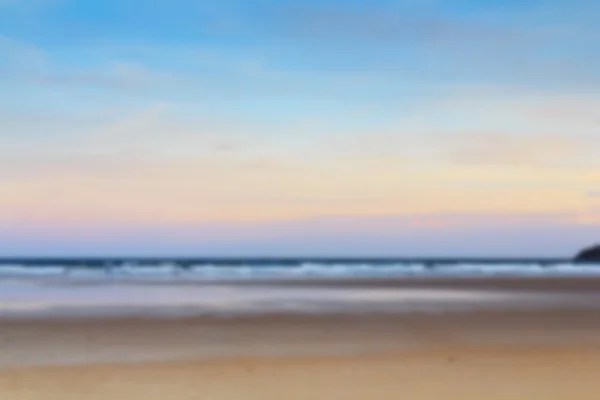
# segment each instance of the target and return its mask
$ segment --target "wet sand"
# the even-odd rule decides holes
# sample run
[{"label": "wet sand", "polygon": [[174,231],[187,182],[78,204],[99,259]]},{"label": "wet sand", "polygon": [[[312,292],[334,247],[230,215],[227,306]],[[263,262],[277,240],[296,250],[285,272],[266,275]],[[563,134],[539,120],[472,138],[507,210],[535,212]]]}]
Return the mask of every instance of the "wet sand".
[{"label": "wet sand", "polygon": [[[514,281],[488,280],[454,280],[455,286],[510,290],[530,290],[583,296],[582,307],[557,307],[538,309],[522,308],[436,313],[378,313],[280,314],[221,317],[197,316],[170,318],[41,318],[5,318],[0,321],[0,398],[5,399],[154,399],[174,398],[179,399],[436,399],[560,400],[597,399],[600,392],[600,305],[594,295],[600,287],[599,279],[553,279],[538,279],[525,284]],[[417,284],[412,280],[400,282],[398,287]],[[433,283],[421,282],[426,288]]]}]

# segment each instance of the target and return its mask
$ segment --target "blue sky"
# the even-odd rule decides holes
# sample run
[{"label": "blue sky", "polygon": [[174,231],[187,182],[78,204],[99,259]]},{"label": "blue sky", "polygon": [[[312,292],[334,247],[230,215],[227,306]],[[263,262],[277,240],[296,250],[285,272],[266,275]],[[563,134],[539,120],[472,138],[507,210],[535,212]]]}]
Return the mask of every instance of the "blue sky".
[{"label": "blue sky", "polygon": [[[600,90],[600,6],[591,1],[332,1],[223,0],[219,1],[136,1],[0,0],[0,206],[1,238],[12,244],[6,253],[101,253],[189,252],[211,248],[223,253],[376,253],[536,254],[564,255],[580,242],[600,241],[600,211],[597,192],[600,187]],[[348,223],[370,228],[347,243]],[[202,233],[209,229],[228,233],[218,238]],[[407,223],[415,215],[432,222]],[[267,239],[256,243],[258,232]],[[119,236],[119,244],[106,239]]]}]

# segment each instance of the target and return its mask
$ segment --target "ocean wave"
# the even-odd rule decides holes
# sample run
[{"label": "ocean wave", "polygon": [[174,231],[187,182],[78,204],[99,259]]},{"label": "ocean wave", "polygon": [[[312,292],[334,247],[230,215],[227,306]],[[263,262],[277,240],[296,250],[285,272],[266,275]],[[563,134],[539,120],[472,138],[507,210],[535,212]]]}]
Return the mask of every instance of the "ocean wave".
[{"label": "ocean wave", "polygon": [[12,264],[0,265],[0,279],[19,278],[99,279],[104,280],[125,280],[138,278],[164,280],[211,280],[248,279],[341,278],[422,276],[423,277],[448,276],[549,276],[554,275],[565,276],[600,275],[600,265],[581,265],[570,263],[545,264],[541,263],[478,263],[462,262],[443,264],[428,262],[384,263],[322,263],[306,261],[291,265],[263,264],[197,264],[183,265],[173,262],[165,262],[153,264],[124,263],[102,266],[74,265],[26,265]]}]

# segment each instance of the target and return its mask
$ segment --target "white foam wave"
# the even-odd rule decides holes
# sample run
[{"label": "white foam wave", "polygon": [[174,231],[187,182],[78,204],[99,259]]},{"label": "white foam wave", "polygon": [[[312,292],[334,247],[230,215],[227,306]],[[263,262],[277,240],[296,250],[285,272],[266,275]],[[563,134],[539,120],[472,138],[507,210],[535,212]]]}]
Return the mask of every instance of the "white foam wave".
[{"label": "white foam wave", "polygon": [[173,263],[150,265],[127,264],[108,267],[27,266],[23,265],[0,265],[0,280],[19,278],[94,279],[101,280],[126,280],[140,278],[162,280],[212,280],[271,278],[316,278],[361,277],[440,276],[454,275],[459,276],[580,276],[584,275],[595,276],[600,275],[600,265],[580,265],[569,263],[546,265],[535,263],[520,264],[516,263],[492,264],[461,263],[442,265],[418,263],[377,264],[307,263],[295,265],[230,265],[232,266],[206,264],[183,267]]},{"label": "white foam wave", "polygon": [[84,286],[76,285],[45,285],[37,287],[6,287],[0,284],[0,315],[60,314],[71,315],[116,315],[145,313],[171,315],[175,313],[212,314],[226,314],[280,312],[367,312],[381,310],[400,312],[440,312],[465,309],[519,306],[526,303],[531,305],[542,306],[547,303],[546,297],[531,293],[522,293],[460,289],[406,288],[401,290],[381,288],[329,288],[303,287],[295,288],[272,286],[264,287],[246,286],[206,285],[195,287],[168,285],[146,285],[132,284]]},{"label": "white foam wave", "polygon": [[67,274],[67,268],[63,266],[27,266],[15,264],[13,265],[0,265],[0,277],[7,277],[30,276],[59,276]]}]

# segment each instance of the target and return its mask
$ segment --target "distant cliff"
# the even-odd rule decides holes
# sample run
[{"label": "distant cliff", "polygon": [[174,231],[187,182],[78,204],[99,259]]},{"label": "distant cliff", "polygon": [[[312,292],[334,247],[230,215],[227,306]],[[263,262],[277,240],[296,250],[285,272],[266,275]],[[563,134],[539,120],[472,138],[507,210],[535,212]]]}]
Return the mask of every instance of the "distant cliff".
[{"label": "distant cliff", "polygon": [[576,255],[575,260],[577,262],[599,262],[600,264],[600,245],[595,245],[597,246],[590,247],[585,249],[581,251]]}]

